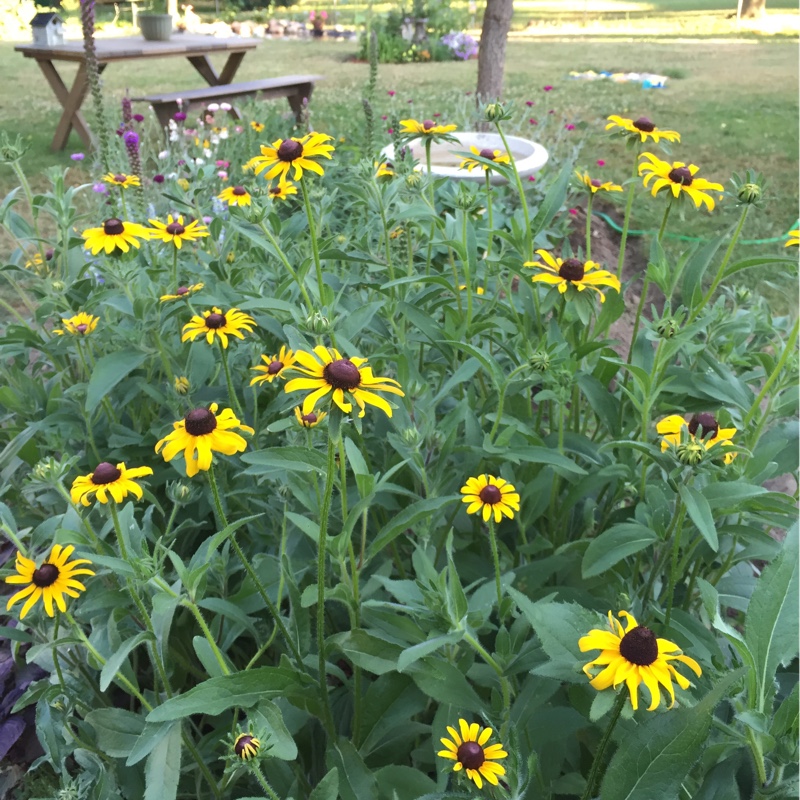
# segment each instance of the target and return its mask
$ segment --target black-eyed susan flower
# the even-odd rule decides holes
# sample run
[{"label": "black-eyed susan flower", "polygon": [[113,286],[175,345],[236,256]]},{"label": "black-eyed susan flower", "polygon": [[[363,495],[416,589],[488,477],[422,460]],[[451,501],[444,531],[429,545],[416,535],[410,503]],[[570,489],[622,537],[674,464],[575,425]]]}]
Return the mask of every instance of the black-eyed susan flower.
[{"label": "black-eyed susan flower", "polygon": [[261,357],[264,364],[251,368],[259,374],[251,380],[250,385],[252,386],[258,383],[269,382],[273,382],[277,377],[286,378],[285,371],[293,367],[296,362],[293,352],[285,346],[282,346],[279,353],[271,357],[263,356]]},{"label": "black-eyed susan flower", "polygon": [[226,187],[217,197],[221,200],[225,202],[230,206],[249,206],[252,202],[252,198],[249,192],[241,185]]},{"label": "black-eyed susan flower", "polygon": [[644,176],[644,184],[646,188],[653,178],[658,178],[653,183],[651,192],[654,197],[661,189],[669,189],[676,200],[682,192],[689,196],[698,209],[704,203],[710,212],[714,209],[715,203],[712,197],[705,192],[710,190],[723,191],[723,186],[695,176],[700,169],[695,165],[678,162],[670,163],[659,159],[651,153],[644,153],[639,157],[648,161],[639,164],[639,174]]},{"label": "black-eyed susan flower", "polygon": [[576,170],[575,175],[591,194],[595,194],[603,191],[610,192],[623,191],[622,186],[615,184],[611,181],[603,181],[599,179],[591,177],[588,172],[584,174]]},{"label": "black-eyed susan flower", "polygon": [[191,318],[190,322],[184,325],[181,340],[183,342],[196,339],[198,336],[205,335],[208,344],[213,344],[215,336],[219,338],[223,347],[228,348],[228,336],[233,336],[240,339],[244,338],[242,331],[250,333],[256,324],[253,318],[235,308],[223,313],[219,307],[214,307],[209,311],[204,311],[201,316],[196,315]]},{"label": "black-eyed susan flower", "polygon": [[77,575],[95,575],[93,571],[79,566],[92,563],[87,559],[69,560],[75,548],[71,545],[66,547],[56,544],[44,563],[37,568],[35,562],[17,552],[15,566],[17,573],[4,579],[7,584],[20,584],[26,587],[9,597],[6,607],[7,612],[20,600],[27,599],[20,612],[20,620],[24,618],[41,597],[47,616],[54,617],[53,601],[61,612],[66,612],[65,595],[76,599],[86,588],[83,583],[75,579]]},{"label": "black-eyed susan flower", "polygon": [[280,181],[268,189],[268,195],[273,200],[287,200],[289,196],[297,194],[297,188],[293,183],[285,181]]},{"label": "black-eyed susan flower", "polygon": [[293,138],[275,141],[271,146],[264,145],[260,147],[261,155],[250,159],[246,166],[258,175],[267,170],[265,178],[271,180],[277,177],[282,181],[288,180],[290,170],[294,169],[293,180],[301,180],[304,170],[320,175],[324,174],[323,167],[314,159],[323,158],[331,159],[331,154],[335,149],[333,145],[325,144],[333,138],[323,133],[312,132],[301,138]]},{"label": "black-eyed susan flower", "polygon": [[69,334],[79,336],[85,336],[93,332],[96,328],[100,318],[84,312],[80,312],[69,318],[62,318],[64,329],[54,329],[54,334],[59,335]]},{"label": "black-eyed susan flower", "polygon": [[[489,161],[500,164],[510,164],[510,158],[508,154],[498,149],[484,148],[480,150],[474,146],[470,146],[470,151],[476,156]],[[466,169],[470,172],[475,168],[481,168],[486,171],[492,168],[490,166],[475,159],[466,157],[462,159],[459,169]]]},{"label": "black-eyed susan flower", "polygon": [[308,428],[312,428],[318,425],[327,416],[326,412],[321,411],[317,413],[313,411],[307,414],[303,414],[301,407],[297,406],[294,410],[295,415],[298,422],[302,427]]},{"label": "black-eyed susan flower", "polygon": [[621,288],[620,280],[610,272],[600,269],[596,262],[572,258],[564,260],[554,257],[548,252],[544,250],[536,250],[543,262],[525,262],[524,267],[538,267],[544,271],[532,277],[533,283],[542,282],[556,286],[561,294],[565,293],[569,285],[573,285],[579,292],[589,288],[597,292],[601,298],[601,302],[605,302],[605,297],[598,287],[605,286],[612,288],[619,292]]},{"label": "black-eyed susan flower", "polygon": [[133,186],[137,187],[141,185],[139,177],[135,175],[129,175],[122,173],[118,173],[116,174],[110,172],[103,177],[103,182],[125,189]]},{"label": "black-eyed susan flower", "polygon": [[236,737],[233,748],[235,754],[240,760],[247,761],[252,759],[257,756],[261,746],[261,741],[251,733],[243,733]]},{"label": "black-eyed susan flower", "polygon": [[265,126],[264,124],[254,120],[250,122],[250,126],[256,133],[260,133],[264,130]]},{"label": "black-eyed susan flower", "polygon": [[179,287],[176,289],[174,294],[167,294],[160,297],[160,302],[167,302],[181,299],[185,299],[204,288],[204,285],[201,281],[200,283]]},{"label": "black-eyed susan flower", "polygon": [[[651,701],[648,711],[654,711],[662,701],[659,684],[667,690],[671,698],[670,708],[674,705],[675,695],[672,681],[673,677],[682,689],[687,689],[691,683],[669,663],[676,660],[685,664],[699,677],[703,672],[695,660],[683,654],[677,645],[665,639],[659,638],[647,627],[639,625],[634,617],[626,611],[620,611],[618,616],[625,618],[626,624],[625,630],[609,610],[608,615],[610,630],[594,629],[578,640],[580,651],[601,650],[601,655],[582,668],[596,690],[602,690],[625,683],[629,691],[633,709],[638,710],[638,688],[643,682],[649,691]],[[597,665],[604,668],[594,677],[591,669]]]},{"label": "black-eyed susan flower", "polygon": [[140,248],[140,240],[146,240],[150,238],[152,231],[140,224],[121,220],[117,218],[110,218],[105,221],[102,226],[85,230],[82,235],[85,240],[84,248],[90,250],[93,255],[97,255],[101,250],[110,255],[117,250],[127,254],[131,247]]},{"label": "black-eyed susan flower", "polygon": [[785,247],[800,246],[800,229],[798,229],[789,231],[788,236],[789,237],[786,243],[785,242]]},{"label": "black-eyed susan flower", "polygon": [[400,120],[401,130],[401,134],[409,134],[429,136],[433,136],[447,134],[457,130],[457,126],[453,124],[447,125],[439,125],[435,122],[431,120],[425,120],[422,122],[412,119]]},{"label": "black-eyed susan flower", "polygon": [[189,379],[185,376],[177,376],[174,378],[173,387],[177,394],[182,395],[186,395],[189,391],[190,387],[190,383]]},{"label": "black-eyed susan flower", "polygon": [[170,213],[166,224],[154,219],[149,219],[149,223],[155,227],[151,231],[151,238],[174,244],[176,248],[181,249],[183,241],[191,242],[209,235],[207,228],[195,220],[185,225],[183,216],[179,215],[175,219]]},{"label": "black-eyed susan flower", "polygon": [[484,522],[488,522],[493,515],[494,523],[499,523],[503,516],[513,519],[515,511],[520,512],[520,496],[516,492],[515,487],[504,479],[487,474],[483,474],[476,477],[470,477],[460,491],[464,496],[461,501],[468,504],[467,513],[471,514],[481,512]]},{"label": "black-eyed susan flower", "polygon": [[[662,453],[671,447],[679,448],[684,442],[684,438],[688,438],[690,443],[701,446],[707,451],[716,446],[725,447],[732,446],[732,439],[736,432],[736,428],[721,428],[713,415],[709,413],[700,413],[693,416],[688,423],[681,415],[671,415],[658,422],[656,427],[658,434],[662,436],[661,447]],[[737,453],[724,453],[724,463],[729,464],[734,460]]]},{"label": "black-eyed susan flower", "polygon": [[155,452],[160,453],[163,447],[162,456],[167,463],[183,450],[187,477],[194,477],[200,470],[207,471],[211,466],[214,451],[229,456],[245,450],[248,442],[233,429],[237,429],[252,435],[255,431],[250,427],[242,424],[231,409],[225,409],[217,416],[218,404],[214,403],[208,408],[198,408],[191,411],[182,419],[173,423],[174,430],[155,445]]},{"label": "black-eyed susan flower", "polygon": [[494,731],[490,728],[483,728],[477,723],[468,724],[465,719],[459,719],[460,736],[454,727],[446,726],[451,739],[443,737],[440,740],[445,749],[438,752],[436,755],[456,762],[453,768],[453,772],[464,770],[468,778],[473,781],[478,789],[483,788],[483,779],[493,785],[498,785],[499,778],[505,775],[505,768],[495,761],[507,757],[508,753],[503,748],[502,742],[485,746]]},{"label": "black-eyed susan flower", "polygon": [[389,179],[395,176],[394,165],[388,161],[384,161],[382,162],[375,162],[376,172],[375,177],[379,179]]},{"label": "black-eyed susan flower", "polygon": [[386,400],[374,392],[388,392],[402,397],[404,394],[398,382],[389,378],[375,377],[365,358],[344,358],[336,349],[317,346],[313,351],[316,356],[303,351],[295,352],[295,359],[302,366],[293,368],[305,376],[292,379],[285,385],[285,391],[314,390],[303,400],[302,411],[305,416],[313,411],[317,402],[331,392],[333,401],[345,414],[352,412],[352,404],[346,399],[346,394],[353,398],[360,409],[359,417],[364,417],[366,404],[378,407],[391,417],[392,409]]},{"label": "black-eyed susan flower", "polygon": [[134,495],[137,499],[141,499],[143,495],[142,488],[136,483],[134,479],[152,475],[154,471],[149,467],[127,468],[124,462],[119,463],[115,466],[107,462],[101,462],[92,473],[75,479],[71,488],[70,495],[73,503],[80,503],[87,508],[91,503],[93,497],[102,504],[108,503],[109,497],[120,504],[129,493]]},{"label": "black-eyed susan flower", "polygon": [[619,128],[623,135],[631,135],[638,136],[642,144],[651,138],[656,144],[662,139],[672,142],[680,142],[680,135],[677,131],[661,130],[647,117],[641,117],[635,120],[624,118],[618,115],[609,115],[606,130],[614,128]]}]

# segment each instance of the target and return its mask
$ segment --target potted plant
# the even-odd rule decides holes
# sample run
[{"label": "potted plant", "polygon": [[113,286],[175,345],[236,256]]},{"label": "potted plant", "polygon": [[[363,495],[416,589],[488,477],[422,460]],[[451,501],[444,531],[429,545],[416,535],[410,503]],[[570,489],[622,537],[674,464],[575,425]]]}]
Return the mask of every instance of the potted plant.
[{"label": "potted plant", "polygon": [[173,17],[167,8],[168,0],[153,0],[149,11],[138,13],[138,23],[143,37],[149,41],[168,41],[171,37],[173,26]]}]

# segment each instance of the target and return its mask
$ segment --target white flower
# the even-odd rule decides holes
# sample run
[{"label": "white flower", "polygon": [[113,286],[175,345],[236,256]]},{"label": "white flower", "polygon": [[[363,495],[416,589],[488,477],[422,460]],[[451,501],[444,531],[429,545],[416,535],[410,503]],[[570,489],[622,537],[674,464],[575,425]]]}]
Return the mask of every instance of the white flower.
[{"label": "white flower", "polygon": [[207,110],[213,113],[214,112],[218,111],[220,109],[220,105],[217,103],[211,103],[207,106]]},{"label": "white flower", "polygon": [[177,123],[174,119],[170,119],[168,122],[168,126],[171,132],[172,131],[177,129]]},{"label": "white flower", "polygon": [[210,158],[212,157],[212,153],[211,149],[207,148],[204,148],[203,153],[203,154],[206,158]]},{"label": "white flower", "polygon": [[232,107],[229,103],[224,102],[219,105],[221,110],[226,111],[230,111]]},{"label": "white flower", "polygon": [[204,159],[199,158],[195,158],[194,161],[195,164],[199,166],[204,164],[205,163]]},{"label": "white flower", "polygon": [[178,141],[179,137],[179,135],[177,131],[171,131],[169,135],[169,141],[174,142]]},{"label": "white flower", "polygon": [[227,180],[228,176],[228,175],[227,171],[222,170],[217,173],[217,174],[219,178],[223,180]]},{"label": "white flower", "polygon": [[169,156],[169,151],[167,150],[162,150],[162,151],[158,153],[158,159],[161,160],[166,160]]},{"label": "white flower", "polygon": [[222,128],[219,134],[219,139],[226,139],[229,137],[229,133],[227,128]]}]

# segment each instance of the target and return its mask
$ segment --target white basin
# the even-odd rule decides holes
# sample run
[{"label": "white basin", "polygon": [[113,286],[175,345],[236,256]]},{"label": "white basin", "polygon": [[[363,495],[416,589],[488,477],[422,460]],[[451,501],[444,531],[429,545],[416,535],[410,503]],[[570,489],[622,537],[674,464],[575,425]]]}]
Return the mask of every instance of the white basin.
[{"label": "white basin", "polygon": [[[434,175],[460,180],[484,181],[484,170],[480,168],[473,168],[472,172],[458,167],[463,158],[455,153],[470,151],[470,146],[474,146],[479,150],[488,149],[505,151],[505,147],[499,134],[478,132],[456,132],[451,135],[459,141],[433,143],[431,150],[431,170]],[[538,143],[517,136],[506,136],[508,143],[519,174],[523,179],[537,174],[548,160],[548,151]],[[413,157],[418,163],[416,171],[427,172],[425,146],[422,137],[410,141],[407,146],[411,147]],[[381,158],[391,162],[395,159],[394,146],[390,145],[381,151]],[[506,182],[505,178],[493,171],[491,178],[492,184],[501,184]]]}]

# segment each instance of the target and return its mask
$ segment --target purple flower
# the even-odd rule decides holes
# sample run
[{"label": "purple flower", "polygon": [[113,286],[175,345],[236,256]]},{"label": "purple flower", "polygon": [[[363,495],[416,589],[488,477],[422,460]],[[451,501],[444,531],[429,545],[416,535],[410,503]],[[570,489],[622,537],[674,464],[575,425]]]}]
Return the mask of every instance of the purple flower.
[{"label": "purple flower", "polygon": [[107,194],[107,186],[103,183],[100,182],[93,185],[93,191],[99,194]]},{"label": "purple flower", "polygon": [[529,100],[525,102],[527,106],[530,107],[534,106],[535,104],[533,101]]},{"label": "purple flower", "polygon": [[575,130],[575,125],[573,124],[566,124],[565,127],[566,130],[570,131]]},{"label": "purple flower", "polygon": [[153,182],[159,184],[164,183],[165,179],[164,175],[160,174],[157,174],[153,176]]},{"label": "purple flower", "polygon": [[530,182],[534,182],[536,180],[535,176],[532,175],[528,177],[528,181]]},{"label": "purple flower", "polygon": [[86,156],[82,153],[74,153],[69,157],[74,161],[79,162],[84,160]]},{"label": "purple flower", "polygon": [[204,224],[208,225],[213,221],[213,217],[209,216],[203,216],[202,219]]},{"label": "purple flower", "polygon": [[144,119],[145,119],[143,115],[137,113],[133,115],[132,119],[135,121],[140,123],[144,121]]},{"label": "purple flower", "polygon": [[384,121],[388,119],[387,115],[382,115],[380,119]]},{"label": "purple flower", "polygon": [[529,120],[529,124],[534,125],[538,125],[538,123],[536,119],[530,118]]},{"label": "purple flower", "polygon": [[386,93],[391,97],[394,97],[396,93],[395,91],[391,90]]},{"label": "purple flower", "polygon": [[178,111],[180,112],[176,112],[173,116],[174,120],[178,122],[182,122],[186,120],[187,116],[186,112]]},{"label": "purple flower", "polygon": [[115,132],[116,132],[116,135],[122,137],[125,132],[125,131],[123,127],[119,127]]},{"label": "purple flower", "polygon": [[543,87],[543,91],[547,92],[551,91],[556,87],[554,87],[550,85],[547,85]]},{"label": "purple flower", "polygon": [[139,136],[136,132],[132,131],[126,131],[123,136],[123,140],[127,148],[138,148],[139,142]]},{"label": "purple flower", "polygon": [[394,133],[394,129],[392,128],[388,128],[387,131],[388,134],[392,134]]},{"label": "purple flower", "polygon": [[178,164],[178,166],[184,166],[186,163],[186,161],[182,159],[181,159],[177,162]]},{"label": "purple flower", "polygon": [[605,166],[605,161],[601,159],[598,159],[597,162],[596,161],[598,167],[602,167]]}]

